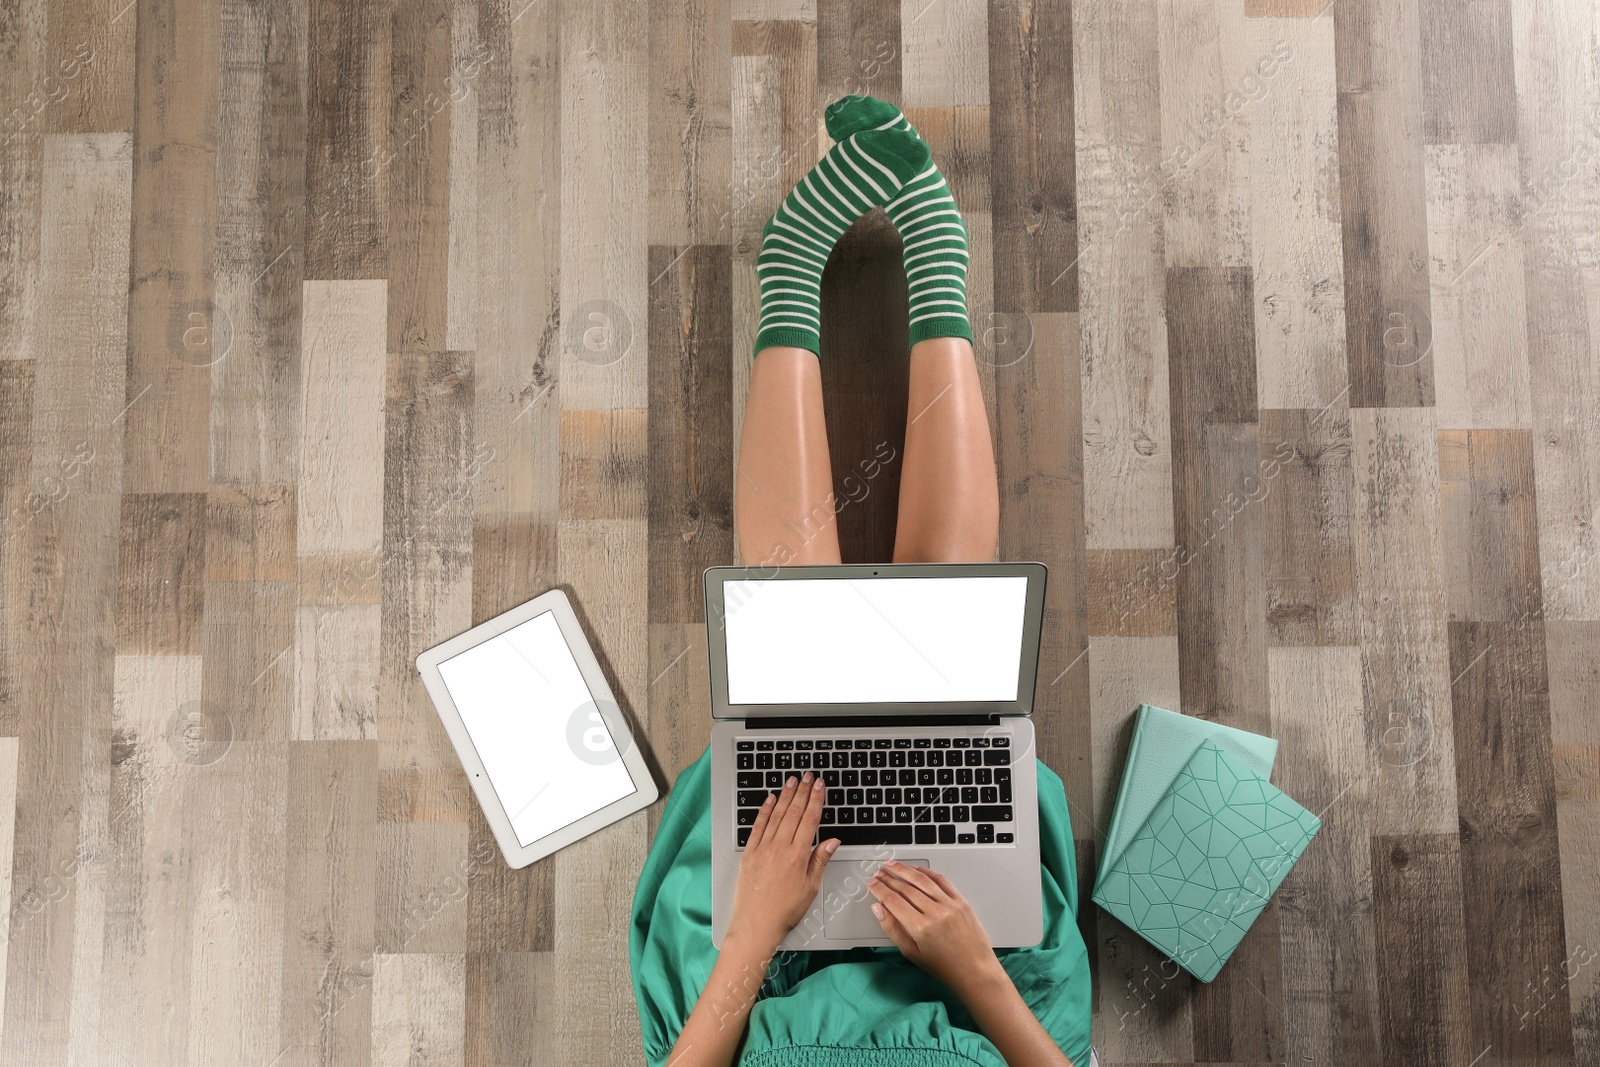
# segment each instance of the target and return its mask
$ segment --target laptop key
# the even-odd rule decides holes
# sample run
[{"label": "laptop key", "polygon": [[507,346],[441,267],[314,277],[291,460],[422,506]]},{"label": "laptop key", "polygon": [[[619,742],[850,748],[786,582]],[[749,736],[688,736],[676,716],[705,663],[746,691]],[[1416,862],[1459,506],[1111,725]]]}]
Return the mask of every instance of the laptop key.
[{"label": "laptop key", "polygon": [[951,748],[951,739],[947,737],[937,737],[933,739],[933,747],[937,749]]},{"label": "laptop key", "polygon": [[873,821],[873,808],[863,806],[855,809],[856,813],[856,820],[858,824],[871,824]]},{"label": "laptop key", "polygon": [[908,806],[901,806],[893,808],[893,821],[897,823],[909,823],[913,821],[912,816],[912,809]]},{"label": "laptop key", "polygon": [[1010,752],[1005,749],[990,749],[982,754],[984,763],[989,766],[1002,766],[1009,765],[1010,759]]},{"label": "laptop key", "polygon": [[986,736],[972,738],[972,747],[979,748],[989,748],[990,738]]},{"label": "laptop key", "polygon": [[811,765],[811,753],[807,752],[796,752],[793,757],[794,761],[794,768],[802,770],[810,769]]},{"label": "laptop key", "polygon": [[854,822],[855,809],[850,807],[844,807],[835,812],[835,818],[837,823],[842,824],[850,824]]},{"label": "laptop key", "polygon": [[956,805],[952,811],[952,820],[957,823],[966,823],[972,821],[969,815],[969,807],[962,805]]},{"label": "laptop key", "polygon": [[753,751],[754,747],[754,740],[738,740],[736,743],[736,751]]},{"label": "laptop key", "polygon": [[938,826],[938,843],[943,844],[952,844],[956,843],[956,830],[954,826],[949,824],[942,824]]},{"label": "laptop key", "polygon": [[920,823],[932,823],[932,808],[926,805],[922,805],[913,808],[913,821]]},{"label": "laptop key", "polygon": [[854,806],[858,806],[864,804],[864,792],[861,788],[846,789],[846,803]]},{"label": "laptop key", "polygon": [[870,752],[870,765],[873,767],[885,767],[887,763],[888,752],[876,749]]},{"label": "laptop key", "polygon": [[777,752],[774,757],[775,763],[775,767],[781,770],[792,769],[794,757],[792,752]]},{"label": "laptop key", "polygon": [[1004,785],[1011,783],[1011,771],[1007,768],[997,768],[994,772],[994,780],[997,785]]},{"label": "laptop key", "polygon": [[753,829],[753,827],[740,827],[737,831],[737,843],[738,847],[742,848],[746,846]]},{"label": "laptop key", "polygon": [[767,791],[763,790],[756,791],[738,791],[737,796],[737,804],[741,807],[759,807],[764,803],[768,795]]},{"label": "laptop key", "polygon": [[758,752],[756,755],[756,768],[765,770],[773,768],[773,754],[769,752]]},{"label": "laptop key", "polygon": [[742,770],[749,770],[753,768],[755,764],[754,756],[750,753],[739,753],[737,756],[737,769]]},{"label": "laptop key", "polygon": [[832,767],[838,769],[846,768],[850,765],[851,753],[836,750],[833,754],[831,762]]},{"label": "laptop key", "polygon": [[864,786],[875,786],[879,784],[877,770],[873,769],[867,769],[859,772],[861,784]]},{"label": "laptop key", "polygon": [[865,790],[866,795],[864,803],[870,806],[878,806],[883,804],[883,790],[878,788],[872,788]]},{"label": "laptop key", "polygon": [[898,805],[902,803],[909,803],[909,800],[902,800],[902,790],[897,787],[884,789],[884,803],[892,805]]},{"label": "laptop key", "polygon": [[963,844],[970,844],[975,843],[976,839],[975,835],[972,833],[961,833],[958,837],[958,843]]},{"label": "laptop key", "polygon": [[955,780],[955,775],[953,769],[946,767],[942,767],[935,772],[937,784],[944,786],[948,786],[954,784]]},{"label": "laptop key", "polygon": [[982,764],[985,753],[975,750],[970,750],[965,753],[964,760],[965,765],[971,767],[978,766]]},{"label": "laptop key", "polygon": [[974,784],[974,771],[970,768],[963,767],[955,770],[955,780],[957,785],[966,786]]},{"label": "laptop key", "polygon": [[934,807],[932,813],[932,821],[939,823],[946,823],[951,821],[951,815],[949,806],[941,805]]},{"label": "laptop key", "polygon": [[957,737],[952,739],[953,746],[957,748],[968,748],[970,745],[970,739],[965,737]]},{"label": "laptop key", "polygon": [[739,808],[736,813],[736,823],[740,826],[752,826],[760,809],[752,808]]},{"label": "laptop key", "polygon": [[994,827],[990,824],[980,824],[977,828],[977,839],[978,843],[994,843]]},{"label": "laptop key", "polygon": [[919,749],[928,749],[931,743],[931,739],[926,737],[913,738],[913,747]]},{"label": "laptop key", "polygon": [[943,767],[945,764],[945,753],[938,750],[931,750],[926,755],[926,761],[928,766],[935,767]]},{"label": "laptop key", "polygon": [[836,770],[831,769],[820,772],[828,787],[836,787],[841,785],[841,772]]},{"label": "laptop key", "polygon": [[780,751],[790,750],[794,750],[794,742],[791,740],[776,740],[775,745],[776,749]]},{"label": "laptop key", "polygon": [[925,768],[917,772],[917,783],[924,786],[931,786],[935,784],[935,772],[931,769]]},{"label": "laptop key", "polygon": [[898,749],[909,748],[911,747],[911,739],[907,738],[897,738],[893,740],[893,747]]},{"label": "laptop key", "polygon": [[872,746],[872,740],[863,738],[854,740],[854,748],[859,750],[866,749],[870,749]]},{"label": "laptop key", "polygon": [[972,808],[972,822],[1007,822],[1012,821],[1012,808],[1007,805],[980,805]]},{"label": "laptop key", "polygon": [[889,749],[892,743],[890,738],[878,738],[873,740],[872,744],[875,749]]},{"label": "laptop key", "polygon": [[1010,844],[1014,842],[1014,834],[1010,832],[1001,832],[996,835],[996,843],[1005,844]]},{"label": "laptop key", "polygon": [[941,799],[946,804],[956,804],[960,802],[960,792],[959,788],[952,786],[944,788]]},{"label": "laptop key", "polygon": [[769,789],[778,789],[782,787],[784,778],[783,773],[775,770],[766,772],[765,777],[765,787]]},{"label": "laptop key", "polygon": [[975,786],[962,786],[960,790],[961,803],[966,804],[977,804],[979,801],[979,789]]},{"label": "laptop key", "polygon": [[826,791],[826,802],[830,807],[843,805],[846,801],[845,791],[842,789],[833,788]]},{"label": "laptop key", "polygon": [[814,747],[819,750],[825,750],[833,748],[833,740],[823,739],[814,741]]},{"label": "laptop key", "polygon": [[874,822],[881,824],[888,824],[895,821],[893,808],[886,806],[878,806],[874,812]]},{"label": "laptop key", "polygon": [[925,765],[928,753],[918,750],[913,750],[907,754],[907,765],[911,767],[921,767]]},{"label": "laptop key", "polygon": [[[898,795],[903,797],[903,802],[907,804],[916,805],[922,802],[922,792],[920,788],[916,787],[912,787],[902,790],[897,790],[893,791]],[[900,803],[900,800],[894,800],[890,803]]]},{"label": "laptop key", "polygon": [[869,760],[869,753],[864,751],[854,751],[850,753],[850,766],[854,768],[864,768],[868,766]]},{"label": "laptop key", "polygon": [[763,776],[761,772],[739,772],[736,777],[736,783],[739,789],[760,789],[763,785]]},{"label": "laptop key", "polygon": [[862,780],[862,772],[854,770],[846,770],[841,772],[842,785],[848,788],[858,786],[864,784]]},{"label": "laptop key", "polygon": [[917,784],[919,780],[918,773],[909,769],[904,769],[899,772],[899,783],[903,786]]},{"label": "laptop key", "polygon": [[898,749],[889,752],[889,767],[906,767],[908,753]]},{"label": "laptop key", "polygon": [[1009,747],[1010,741],[1008,737],[997,737],[993,739],[993,747],[1002,748]]},{"label": "laptop key", "polygon": [[915,844],[931,844],[936,843],[937,829],[932,823],[919,823],[914,828]]},{"label": "laptop key", "polygon": [[911,826],[877,825],[858,826],[839,826],[830,836],[839,838],[842,845],[893,844],[913,844],[913,830]]},{"label": "laptop key", "polygon": [[975,781],[979,786],[992,784],[993,771],[985,767],[979,767],[974,771]]},{"label": "laptop key", "polygon": [[991,786],[980,787],[980,802],[984,804],[994,804],[998,803],[998,798],[997,787]]},{"label": "laptop key", "polygon": [[998,802],[1004,804],[1008,804],[1012,802],[1012,791],[1009,783],[995,787],[998,791]]}]

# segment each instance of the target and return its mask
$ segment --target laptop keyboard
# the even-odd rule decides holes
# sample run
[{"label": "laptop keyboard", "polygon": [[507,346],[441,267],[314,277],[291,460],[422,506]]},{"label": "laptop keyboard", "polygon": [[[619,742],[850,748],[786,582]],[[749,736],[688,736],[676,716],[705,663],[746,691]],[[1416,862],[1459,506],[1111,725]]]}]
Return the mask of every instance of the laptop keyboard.
[{"label": "laptop keyboard", "polygon": [[774,738],[768,736],[735,738],[737,846],[745,847],[760,807],[769,793],[781,790],[786,779],[809,770],[822,776],[826,784],[826,802],[818,839],[839,838],[842,844],[1011,844],[1015,841],[1010,738],[987,735],[970,737]]}]

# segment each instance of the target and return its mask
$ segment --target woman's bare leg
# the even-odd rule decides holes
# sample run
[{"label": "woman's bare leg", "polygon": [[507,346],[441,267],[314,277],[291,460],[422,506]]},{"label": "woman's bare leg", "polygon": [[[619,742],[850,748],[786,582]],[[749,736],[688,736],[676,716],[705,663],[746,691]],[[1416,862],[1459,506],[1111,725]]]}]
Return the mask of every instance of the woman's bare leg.
[{"label": "woman's bare leg", "polygon": [[741,554],[745,565],[823,564],[841,562],[818,356],[806,349],[775,346],[761,350],[753,363],[735,479],[735,516]]},{"label": "woman's bare leg", "polygon": [[919,341],[911,350],[908,413],[894,562],[986,562],[994,559],[998,536],[998,488],[992,440],[972,346],[964,338],[942,337]]}]

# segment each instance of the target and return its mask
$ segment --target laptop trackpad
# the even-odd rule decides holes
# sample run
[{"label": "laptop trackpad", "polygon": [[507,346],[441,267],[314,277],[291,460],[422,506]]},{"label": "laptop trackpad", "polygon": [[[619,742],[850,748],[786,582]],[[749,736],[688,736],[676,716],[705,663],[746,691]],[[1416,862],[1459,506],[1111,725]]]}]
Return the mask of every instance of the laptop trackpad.
[{"label": "laptop trackpad", "polygon": [[[832,940],[847,940],[886,939],[885,934],[877,918],[872,914],[871,905],[875,899],[866,888],[865,880],[878,870],[881,861],[871,857],[861,857],[856,859],[831,861],[825,872],[817,900],[828,916],[825,927],[825,937]],[[930,864],[923,858],[894,856],[898,861],[906,864],[926,867]]]}]

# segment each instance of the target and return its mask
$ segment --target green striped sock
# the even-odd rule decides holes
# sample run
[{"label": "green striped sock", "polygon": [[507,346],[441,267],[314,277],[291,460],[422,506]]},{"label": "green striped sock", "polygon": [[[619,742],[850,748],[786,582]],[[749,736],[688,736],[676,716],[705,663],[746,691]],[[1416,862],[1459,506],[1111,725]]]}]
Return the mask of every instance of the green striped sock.
[{"label": "green striped sock", "polygon": [[881,206],[900,195],[907,182],[928,168],[929,151],[896,107],[869,96],[845,96],[828,107],[825,117],[826,128],[837,143],[791,192],[765,226],[756,268],[761,290],[761,311],[754,352],[776,345],[799,347],[819,354],[821,276],[831,250],[850,225],[874,206]]},{"label": "green striped sock", "polygon": [[903,262],[909,289],[909,339],[911,344],[933,337],[963,337],[971,343],[973,339],[966,303],[969,256],[967,232],[959,210],[942,173],[930,162],[884,207],[903,240]]}]

